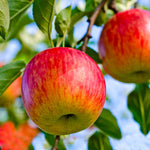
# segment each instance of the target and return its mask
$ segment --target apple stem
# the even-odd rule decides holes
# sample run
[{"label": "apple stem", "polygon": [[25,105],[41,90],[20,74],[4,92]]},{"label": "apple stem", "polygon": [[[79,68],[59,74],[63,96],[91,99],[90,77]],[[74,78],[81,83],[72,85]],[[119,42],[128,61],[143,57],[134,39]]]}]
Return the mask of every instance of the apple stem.
[{"label": "apple stem", "polygon": [[91,34],[92,26],[93,26],[98,15],[104,6],[107,1],[108,0],[102,0],[100,4],[98,5],[96,9],[92,15],[89,19],[88,21],[89,23],[88,29],[86,34],[80,41],[82,40],[83,41],[83,45],[82,45],[81,49],[84,53],[86,51],[88,42],[91,37],[92,37]]},{"label": "apple stem", "polygon": [[60,139],[60,135],[56,135],[55,140],[55,144],[53,148],[51,149],[53,150],[57,150],[57,146]]},{"label": "apple stem", "polygon": [[112,10],[113,10],[113,11],[115,14],[119,12],[119,11],[116,7],[116,0],[110,0],[109,5],[108,3],[108,8]]}]

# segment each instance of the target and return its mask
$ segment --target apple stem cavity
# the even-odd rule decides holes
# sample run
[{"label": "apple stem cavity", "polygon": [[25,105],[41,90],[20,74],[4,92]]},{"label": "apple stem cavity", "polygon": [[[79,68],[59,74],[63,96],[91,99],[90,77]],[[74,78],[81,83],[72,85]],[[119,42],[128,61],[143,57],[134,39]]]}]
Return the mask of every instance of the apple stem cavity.
[{"label": "apple stem cavity", "polygon": [[76,115],[72,114],[64,114],[66,115],[62,115],[58,120],[65,120],[63,119],[67,120],[72,118],[76,118]]},{"label": "apple stem cavity", "polygon": [[102,0],[99,5],[98,5],[96,9],[92,15],[89,19],[89,21],[88,19],[89,24],[87,32],[84,37],[80,40],[80,42],[83,41],[83,45],[82,45],[81,49],[84,53],[86,51],[88,42],[91,37],[92,37],[91,34],[92,27],[94,24],[96,19],[100,12],[103,8],[105,4],[107,1],[108,0]]},{"label": "apple stem cavity", "polygon": [[112,10],[116,15],[119,11],[116,7],[116,0],[110,0],[110,2],[108,4],[108,8]]},{"label": "apple stem cavity", "polygon": [[73,114],[69,114],[62,116],[66,118],[69,119],[67,118],[75,117],[75,115]]},{"label": "apple stem cavity", "polygon": [[53,148],[51,149],[54,150],[58,150],[57,147],[58,143],[60,139],[60,135],[56,135],[55,140],[55,144]]}]

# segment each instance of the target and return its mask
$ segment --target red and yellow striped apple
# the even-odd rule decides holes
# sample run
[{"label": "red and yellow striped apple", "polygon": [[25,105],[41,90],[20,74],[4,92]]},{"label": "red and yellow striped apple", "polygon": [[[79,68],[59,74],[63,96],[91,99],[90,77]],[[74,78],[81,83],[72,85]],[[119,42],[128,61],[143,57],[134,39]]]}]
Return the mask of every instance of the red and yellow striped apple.
[{"label": "red and yellow striped apple", "polygon": [[139,83],[146,82],[149,78],[150,80],[150,12],[145,10],[137,9],[132,9],[130,10],[118,13],[111,18],[105,25],[103,29],[100,37],[98,47],[99,45],[99,54],[101,59],[102,59],[104,70],[110,75],[116,79],[123,82],[132,83]]},{"label": "red and yellow striped apple", "polygon": [[[19,97],[21,94],[21,77],[18,77],[6,90],[0,97],[0,107],[8,107],[12,104],[13,104],[17,97]],[[0,63],[0,67],[4,66],[2,65],[4,64]]]},{"label": "red and yellow striped apple", "polygon": [[45,50],[36,55],[29,63],[25,69],[22,79],[22,96],[24,105],[28,115],[33,121],[33,122],[43,130],[48,133],[56,135],[61,135],[68,134],[80,131],[88,127],[96,121],[102,110],[105,100],[106,92],[105,81],[102,73],[98,66],[89,56],[82,52],[78,50],[70,48],[65,48],[59,47]]}]

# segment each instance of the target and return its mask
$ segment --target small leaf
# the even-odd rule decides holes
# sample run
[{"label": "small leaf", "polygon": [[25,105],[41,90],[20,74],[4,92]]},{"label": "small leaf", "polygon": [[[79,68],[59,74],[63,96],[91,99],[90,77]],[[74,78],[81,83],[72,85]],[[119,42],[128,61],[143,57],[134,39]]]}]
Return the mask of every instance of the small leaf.
[{"label": "small leaf", "polygon": [[121,133],[120,129],[117,123],[116,119],[109,110],[105,109],[104,108],[101,114],[97,120],[97,121],[93,124],[101,130],[99,131],[101,131],[109,136],[110,136],[117,139],[121,139],[122,136]]},{"label": "small leaf", "polygon": [[9,17],[9,9],[7,0],[0,0],[0,35],[4,40],[5,38],[5,36],[8,30],[9,26],[9,20],[10,22]]},{"label": "small leaf", "polygon": [[25,67],[25,63],[22,61],[15,61],[17,62],[13,62],[9,64],[5,65],[0,68],[0,95],[2,95],[2,94],[15,79],[20,76],[22,72],[21,70]]},{"label": "small leaf", "polygon": [[18,1],[18,0],[17,1],[13,0],[8,0],[9,7],[10,13],[10,23],[9,32],[13,32],[14,28],[22,16],[30,6],[32,4],[33,0],[22,0]]},{"label": "small leaf", "polygon": [[[45,138],[49,144],[53,147],[54,147],[55,141],[55,136],[47,133],[43,132],[45,136]],[[66,150],[65,146],[62,139],[60,139],[57,146],[58,148],[58,150]]]},{"label": "small leaf", "polygon": [[150,130],[150,89],[148,85],[148,84],[144,83],[146,84],[140,84],[136,86],[135,90],[132,91],[128,96],[128,107],[132,113],[135,121],[136,121],[140,124],[141,130],[144,134],[145,136]]},{"label": "small leaf", "polygon": [[88,150],[112,150],[112,146],[110,144],[109,140],[107,136],[99,132],[96,132],[89,138],[88,143]]},{"label": "small leaf", "polygon": [[67,32],[70,26],[70,22],[71,12],[71,6],[68,7],[60,11],[56,17],[55,24],[55,28],[58,34],[61,34],[59,35],[64,36]]},{"label": "small leaf", "polygon": [[33,13],[34,19],[40,30],[48,35],[49,39],[50,38],[51,28],[54,14],[54,10],[55,0],[34,0],[33,7]]},{"label": "small leaf", "polygon": [[77,12],[72,11],[73,15],[71,17],[71,24],[70,22],[69,32],[73,29],[74,25],[85,16],[87,16],[93,13],[91,12],[93,11],[82,11],[84,12],[77,10],[79,11],[75,11]]},{"label": "small leaf", "polygon": [[[99,57],[98,53],[96,51],[89,47],[87,47],[86,52],[87,56],[88,55],[98,64],[102,63],[102,62]],[[81,50],[81,47],[77,48],[80,50]]]},{"label": "small leaf", "polygon": [[98,53],[91,48],[89,47],[87,47],[86,54],[88,54],[95,62],[99,64],[99,63],[103,63],[102,62],[99,57]]},{"label": "small leaf", "polygon": [[28,146],[28,150],[34,150],[34,148],[32,144],[32,143]]}]

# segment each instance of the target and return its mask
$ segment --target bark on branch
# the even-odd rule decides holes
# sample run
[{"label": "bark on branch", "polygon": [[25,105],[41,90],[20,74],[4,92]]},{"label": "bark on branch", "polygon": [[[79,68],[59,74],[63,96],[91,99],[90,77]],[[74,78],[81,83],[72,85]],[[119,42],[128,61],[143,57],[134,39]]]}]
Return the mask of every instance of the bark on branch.
[{"label": "bark on branch", "polygon": [[87,47],[88,42],[91,37],[91,33],[92,27],[93,26],[98,15],[104,6],[107,1],[108,0],[102,0],[100,4],[98,5],[96,9],[92,15],[89,19],[88,22],[89,20],[89,24],[88,29],[86,34],[80,41],[82,40],[83,42],[83,44],[81,48],[82,51],[85,52]]},{"label": "bark on branch", "polygon": [[113,10],[113,11],[115,14],[119,12],[119,11],[116,7],[116,0],[110,0],[110,2],[108,4],[108,8],[112,10]]}]

